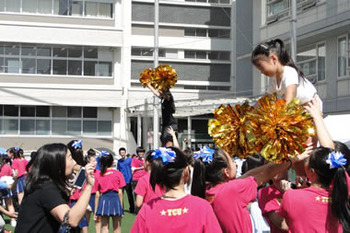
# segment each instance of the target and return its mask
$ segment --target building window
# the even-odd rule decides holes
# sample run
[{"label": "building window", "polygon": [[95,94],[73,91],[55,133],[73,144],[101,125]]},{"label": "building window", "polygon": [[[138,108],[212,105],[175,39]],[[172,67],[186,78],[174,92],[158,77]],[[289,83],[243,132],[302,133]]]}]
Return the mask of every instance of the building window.
[{"label": "building window", "polygon": [[9,134],[18,135],[56,135],[67,136],[72,135],[77,136],[112,136],[112,113],[106,109],[93,107],[73,107],[55,106],[51,107],[47,106],[26,106],[4,105],[0,105],[0,135],[5,135]]},{"label": "building window", "polygon": [[113,12],[114,0],[2,0],[0,3],[0,12],[14,12],[34,14],[48,14],[70,16],[85,17],[108,18],[113,18]]},{"label": "building window", "polygon": [[89,76],[103,76],[112,77],[112,52],[107,48],[97,47],[67,46],[61,46],[59,45],[50,47],[46,46],[31,44],[20,44],[0,43],[0,73],[40,74],[47,75]]},{"label": "building window", "polygon": [[304,51],[297,54],[297,65],[304,74],[311,82],[315,83],[326,80],[325,79],[325,60],[326,56],[325,51],[325,43],[319,43],[321,44],[317,44],[310,48]]},{"label": "building window", "polygon": [[187,36],[196,37],[200,37],[219,38],[223,38],[225,39],[230,38],[230,30],[228,29],[211,29],[193,28],[185,28],[184,31],[184,35]]},{"label": "building window", "polygon": [[185,2],[191,2],[206,3],[215,3],[220,4],[218,3],[223,4],[230,4],[231,2],[231,0],[185,0]]},{"label": "building window", "polygon": [[200,59],[211,60],[230,61],[230,52],[222,51],[201,51],[189,50],[185,50],[184,57],[186,59]]},{"label": "building window", "polygon": [[[281,18],[288,16],[289,16],[290,12],[291,2],[293,0],[267,0],[266,5],[267,3],[267,17],[266,21],[267,23],[271,23],[276,21]],[[320,1],[321,0],[297,0],[297,12],[301,12],[306,9],[316,5],[316,3]]]},{"label": "building window", "polygon": [[338,77],[343,77],[347,75],[347,71],[349,68],[349,45],[348,38],[347,36],[343,36],[343,37],[338,38],[338,48],[337,55]]}]

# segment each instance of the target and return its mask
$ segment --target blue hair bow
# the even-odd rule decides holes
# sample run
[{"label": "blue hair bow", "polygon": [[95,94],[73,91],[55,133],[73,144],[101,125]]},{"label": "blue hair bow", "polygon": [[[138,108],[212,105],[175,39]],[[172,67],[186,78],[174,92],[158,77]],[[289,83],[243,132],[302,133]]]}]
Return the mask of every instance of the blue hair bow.
[{"label": "blue hair bow", "polygon": [[337,151],[334,151],[329,154],[327,159],[326,162],[327,163],[329,164],[330,168],[331,169],[346,165],[347,161],[342,153]]},{"label": "blue hair bow", "polygon": [[20,147],[15,147],[15,149],[14,147],[15,151],[19,151],[20,149]]},{"label": "blue hair bow", "polygon": [[213,155],[215,151],[214,149],[211,149],[207,146],[203,146],[205,147],[201,147],[199,151],[195,152],[194,153],[194,158],[197,159],[202,158],[202,161],[206,163],[211,163],[213,159]]},{"label": "blue hair bow", "polygon": [[82,147],[82,141],[80,140],[76,141],[74,141],[74,143],[72,145],[73,148],[76,149],[81,149]]},{"label": "blue hair bow", "polygon": [[106,151],[101,151],[101,156],[108,155],[110,154]]},{"label": "blue hair bow", "polygon": [[152,155],[154,159],[162,158],[162,161],[164,164],[168,164],[170,162],[174,162],[174,161],[176,157],[176,153],[170,149],[166,148],[158,148],[160,149],[156,149],[151,155]]}]

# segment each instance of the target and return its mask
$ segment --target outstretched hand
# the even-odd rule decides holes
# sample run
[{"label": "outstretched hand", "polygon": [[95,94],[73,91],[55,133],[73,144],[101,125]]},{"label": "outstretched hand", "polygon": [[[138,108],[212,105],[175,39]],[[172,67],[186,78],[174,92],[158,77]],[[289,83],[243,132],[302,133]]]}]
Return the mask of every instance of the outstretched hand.
[{"label": "outstretched hand", "polygon": [[304,107],[309,113],[313,118],[320,117],[322,117],[322,113],[320,103],[315,97],[313,99],[304,105]]}]

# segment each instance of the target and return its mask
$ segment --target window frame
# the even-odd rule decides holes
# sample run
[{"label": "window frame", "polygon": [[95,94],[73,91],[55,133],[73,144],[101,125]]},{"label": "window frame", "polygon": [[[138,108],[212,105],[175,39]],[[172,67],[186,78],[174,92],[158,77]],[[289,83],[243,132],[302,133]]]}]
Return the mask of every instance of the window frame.
[{"label": "window frame", "polygon": [[[315,74],[314,74],[307,76],[305,77],[314,84],[325,82],[326,82],[327,78],[325,75],[325,78],[322,80],[319,79],[319,69],[318,71],[319,65],[319,48],[322,46],[326,47],[325,48],[325,50],[327,46],[325,41],[321,41],[314,44],[313,43],[312,49],[315,49],[316,54],[314,58],[310,58],[299,62],[297,61],[296,63],[297,67],[301,67],[303,63],[304,64],[309,63],[315,61]],[[325,67],[325,71],[324,71],[326,74],[326,64]],[[300,52],[302,52],[309,51],[307,50],[303,51]],[[326,61],[326,55],[325,57],[325,63]],[[298,53],[297,56],[298,58]],[[303,71],[302,69],[301,71]],[[311,46],[310,47],[311,49]]]},{"label": "window frame", "polygon": [[[113,117],[99,116],[99,111],[104,111],[103,108],[93,107],[86,107],[74,106],[76,107],[63,106],[67,111],[65,116],[59,116],[57,117],[53,116],[53,106],[47,106],[49,109],[49,116],[38,116],[37,107],[43,107],[41,106],[29,106],[31,107],[35,107],[35,116],[21,116],[22,107],[29,107],[24,105],[20,106],[16,105],[17,109],[17,116],[4,116],[4,109],[6,105],[0,105],[1,110],[0,119],[0,137],[9,135],[22,136],[38,137],[47,136],[71,136],[104,137],[108,138],[113,137]],[[96,127],[96,131],[91,133],[84,133],[84,129],[83,127],[86,122],[95,122]],[[66,127],[60,131],[64,133],[53,133],[54,122],[62,121]],[[80,117],[68,117],[68,108],[80,108]],[[68,126],[69,122],[72,122],[77,120],[80,125],[80,132],[69,130]],[[84,117],[84,109],[88,108],[96,108],[96,114],[92,117]],[[32,131],[23,131],[22,123],[25,121],[33,122]],[[12,130],[5,129],[6,123],[11,122],[17,128]],[[42,120],[44,123],[45,128],[38,128],[38,123]],[[110,125],[110,131],[108,132],[105,130],[109,123]]]},{"label": "window frame", "polygon": [[[349,40],[349,35],[347,34],[343,34],[345,35],[338,36],[337,39],[337,78],[340,79],[348,77],[350,72],[350,66],[349,61],[350,57]],[[339,65],[340,65],[339,60],[339,43],[340,39],[344,39],[343,38],[345,39],[345,69],[345,75],[340,75],[339,70],[340,72]]]}]

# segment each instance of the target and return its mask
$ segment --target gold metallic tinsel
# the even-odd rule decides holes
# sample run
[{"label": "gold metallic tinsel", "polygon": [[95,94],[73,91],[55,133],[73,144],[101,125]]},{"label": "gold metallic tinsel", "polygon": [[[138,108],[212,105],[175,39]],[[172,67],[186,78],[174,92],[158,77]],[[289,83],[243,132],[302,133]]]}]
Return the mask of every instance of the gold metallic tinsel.
[{"label": "gold metallic tinsel", "polygon": [[177,74],[175,70],[171,66],[167,65],[159,65],[158,67],[154,69],[154,78],[153,80],[155,84],[155,88],[164,92],[165,91],[173,87],[177,81]]},{"label": "gold metallic tinsel", "polygon": [[254,133],[255,139],[253,145],[255,151],[261,154],[265,159],[277,163],[281,163],[289,160],[290,157],[294,157],[298,153],[302,153],[305,149],[306,145],[305,143],[309,136],[313,136],[315,131],[311,116],[305,111],[303,107],[299,105],[299,99],[294,98],[288,105],[284,99],[277,99],[276,95],[271,96],[265,96],[259,99],[257,111],[248,113],[249,117],[249,124],[253,135]]},{"label": "gold metallic tinsel", "polygon": [[149,68],[147,69],[145,69],[140,75],[140,79],[139,79],[141,83],[144,86],[142,87],[146,87],[148,83],[150,83],[152,81],[153,77],[153,70]]},{"label": "gold metallic tinsel", "polygon": [[233,108],[229,105],[226,106],[222,105],[214,111],[214,116],[216,119],[209,120],[208,131],[210,135],[213,139],[217,146],[227,152],[232,156],[238,155],[239,157],[243,158],[253,154],[254,152],[251,146],[253,142],[250,142],[253,138],[249,131],[249,126],[247,123],[247,112],[254,110],[247,102],[242,105],[235,105]]},{"label": "gold metallic tinsel", "polygon": [[209,120],[208,131],[211,136],[218,147],[226,151],[232,156],[238,155],[239,157],[244,158],[255,153],[259,153],[266,159],[278,163],[286,162],[290,157],[294,157],[298,153],[302,153],[305,149],[306,145],[305,143],[308,137],[314,135],[314,128],[312,118],[299,103],[299,99],[294,99],[288,104],[282,99],[277,99],[276,95],[272,96],[265,96],[259,99],[257,110],[249,106],[247,102],[242,105],[237,105],[234,107],[222,105],[214,111],[214,119]]},{"label": "gold metallic tinsel", "polygon": [[140,81],[143,86],[146,87],[149,82],[152,86],[157,89],[164,92],[165,91],[171,88],[176,84],[177,80],[177,74],[175,70],[169,65],[164,64],[166,65],[160,65],[154,69],[145,69],[140,75]]}]

